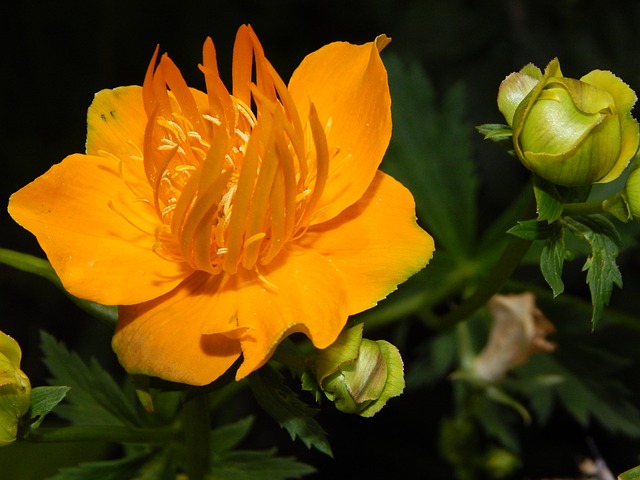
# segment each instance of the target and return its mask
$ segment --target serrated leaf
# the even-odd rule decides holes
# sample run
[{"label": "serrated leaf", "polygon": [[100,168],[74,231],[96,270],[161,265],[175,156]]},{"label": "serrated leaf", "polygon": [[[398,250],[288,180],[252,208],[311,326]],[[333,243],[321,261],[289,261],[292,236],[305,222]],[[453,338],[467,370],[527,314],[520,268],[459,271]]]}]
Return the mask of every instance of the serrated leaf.
[{"label": "serrated leaf", "polygon": [[31,393],[30,426],[30,430],[36,429],[42,422],[45,416],[53,410],[65,397],[70,389],[70,387],[64,386],[40,386],[32,389]]},{"label": "serrated leaf", "polygon": [[536,199],[537,211],[538,216],[537,220],[542,221],[553,222],[562,216],[563,209],[563,203],[559,192],[554,184],[536,175],[533,175],[533,184],[534,194]]},{"label": "serrated leaf", "polygon": [[313,417],[317,411],[301,401],[293,391],[284,385],[282,375],[267,365],[249,376],[249,384],[256,399],[263,409],[270,415],[284,428],[288,431],[292,439],[299,437],[305,444],[309,448],[313,447],[323,453],[332,456],[332,452],[325,432]]},{"label": "serrated leaf", "polygon": [[556,235],[560,227],[555,223],[549,223],[544,221],[530,220],[518,221],[516,225],[508,230],[507,233],[516,236],[525,240],[535,241],[536,240],[545,240],[551,238]]},{"label": "serrated leaf", "polygon": [[217,428],[211,432],[211,441],[212,451],[216,454],[222,453],[230,450],[237,446],[247,435],[254,421],[254,416],[249,416],[236,422],[226,425]]},{"label": "serrated leaf", "polygon": [[149,458],[149,454],[145,453],[144,454],[117,459],[119,460],[84,463],[74,467],[66,468],[61,469],[58,474],[48,478],[48,480],[116,480],[131,479],[135,478],[136,474]]},{"label": "serrated leaf", "polygon": [[466,256],[473,247],[476,234],[476,197],[477,183],[471,151],[471,138],[473,131],[467,121],[465,112],[466,94],[461,84],[452,86],[437,100],[433,87],[419,64],[406,65],[399,58],[385,53],[385,62],[389,75],[394,123],[393,135],[381,169],[403,183],[415,196],[418,220],[424,222],[439,246],[455,255]]},{"label": "serrated leaf", "polygon": [[615,379],[606,368],[610,363],[606,357],[611,355],[590,350],[583,355],[573,352],[567,354],[578,367],[569,368],[553,355],[543,354],[533,356],[528,363],[513,372],[520,378],[517,389],[529,397],[531,409],[540,423],[544,424],[550,418],[555,402],[562,404],[567,412],[573,416],[581,426],[588,427],[591,420],[596,420],[607,430],[615,435],[620,433],[633,437],[640,437],[640,412],[629,400],[629,395],[623,384]]},{"label": "serrated leaf", "polygon": [[211,478],[218,480],[282,480],[299,478],[315,472],[314,468],[291,457],[277,457],[275,449],[264,451],[237,451],[229,452],[214,460],[211,470]]},{"label": "serrated leaf", "polygon": [[564,284],[562,278],[563,265],[565,260],[566,250],[564,239],[564,230],[561,228],[556,231],[554,236],[548,239],[541,252],[540,259],[540,269],[545,280],[552,290],[554,298],[561,294],[564,290]]},{"label": "serrated leaf", "polygon": [[590,290],[593,309],[592,314],[592,328],[595,329],[605,307],[608,303],[614,286],[622,287],[622,278],[616,260],[621,248],[621,240],[618,233],[612,223],[605,217],[601,215],[593,215],[586,217],[566,218],[566,224],[572,233],[590,244],[591,252],[583,267],[583,271],[588,271],[586,280]]},{"label": "serrated leaf", "polygon": [[77,425],[118,425],[141,426],[141,415],[134,409],[135,399],[132,391],[126,395],[109,374],[103,369],[95,359],[86,364],[78,355],[70,351],[46,332],[41,332],[41,344],[44,355],[43,361],[53,376],[49,382],[53,384],[70,386],[71,390],[68,394],[65,403],[58,406],[55,413]]},{"label": "serrated leaf", "polygon": [[490,140],[500,145],[507,150],[508,154],[514,155],[513,138],[513,132],[512,128],[504,124],[483,124],[476,127],[477,131],[482,134],[485,140]]}]

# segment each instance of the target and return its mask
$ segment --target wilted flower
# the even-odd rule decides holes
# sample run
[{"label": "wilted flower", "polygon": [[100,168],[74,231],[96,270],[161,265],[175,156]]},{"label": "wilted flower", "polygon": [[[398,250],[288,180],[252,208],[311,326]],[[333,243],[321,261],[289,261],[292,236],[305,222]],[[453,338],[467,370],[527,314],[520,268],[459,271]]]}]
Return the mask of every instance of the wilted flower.
[{"label": "wilted flower", "polygon": [[0,331],[0,446],[5,446],[15,441],[20,419],[29,410],[31,401],[31,386],[28,377],[20,370],[21,350],[17,342],[11,337]]},{"label": "wilted flower", "polygon": [[385,35],[368,44],[331,43],[305,58],[286,86],[267,59],[252,28],[242,25],[236,37],[232,69],[234,87],[230,95],[219,77],[213,41],[206,39],[200,69],[204,75],[206,93],[188,87],[175,64],[165,55],[150,65],[143,85],[98,92],[88,112],[87,155],[72,155],[11,197],[9,211],[16,221],[34,233],[69,293],[104,304],[120,305],[118,326],[112,343],[122,365],[131,373],[150,375],[188,384],[205,384],[217,379],[243,354],[238,379],[263,366],[284,336],[303,331],[319,349],[327,347],[337,338],[348,316],[372,307],[430,260],[434,247],[432,238],[416,224],[414,200],[408,190],[378,169],[391,134],[390,99],[386,72],[378,52],[390,41]]},{"label": "wilted flower", "polygon": [[347,413],[353,413],[369,418],[382,409],[389,399],[401,394],[405,386],[404,379],[403,363],[399,352],[395,346],[383,340],[375,341],[362,338],[364,324],[359,324],[349,329],[345,330],[330,347],[318,351],[312,369],[318,386],[340,411]]},{"label": "wilted flower", "polygon": [[639,135],[638,123],[631,115],[631,110],[636,101],[636,93],[620,79],[608,71],[594,70],[578,80],[563,77],[558,60],[554,58],[546,68],[544,74],[536,67],[530,64],[518,72],[510,74],[500,85],[498,96],[498,107],[513,130],[513,142],[516,155],[527,168],[536,174],[558,185],[576,186],[610,182],[618,178],[638,149]]},{"label": "wilted flower", "polygon": [[556,330],[554,326],[536,306],[535,296],[530,291],[521,294],[501,295],[494,295],[487,304],[493,320],[488,342],[478,356],[474,359],[473,370],[475,376],[489,383],[494,383],[502,379],[509,370],[525,363],[532,354],[538,351],[549,352],[555,350],[555,345],[545,337]]}]

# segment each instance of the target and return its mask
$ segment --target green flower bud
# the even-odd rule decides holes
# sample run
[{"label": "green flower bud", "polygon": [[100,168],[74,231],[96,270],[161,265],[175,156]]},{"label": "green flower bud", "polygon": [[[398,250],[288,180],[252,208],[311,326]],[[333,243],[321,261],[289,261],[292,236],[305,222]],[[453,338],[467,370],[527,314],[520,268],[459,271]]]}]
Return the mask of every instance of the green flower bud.
[{"label": "green flower bud", "polygon": [[640,168],[636,168],[630,172],[626,183],[625,190],[628,209],[631,216],[636,222],[640,222]]},{"label": "green flower bud", "polygon": [[347,413],[354,413],[364,417],[371,417],[380,410],[390,398],[400,395],[404,388],[404,377],[402,360],[397,348],[385,341],[374,341],[362,338],[363,325],[359,324],[343,332],[331,346],[318,352],[315,360],[314,371],[318,386],[340,411]]},{"label": "green flower bud", "polygon": [[594,70],[578,80],[563,77],[558,60],[553,59],[543,73],[533,65],[528,65],[520,71],[510,74],[500,85],[498,96],[498,107],[513,130],[513,140],[515,153],[524,165],[534,173],[556,184],[566,186],[577,186],[611,182],[618,178],[638,149],[640,136],[638,123],[631,115],[631,110],[637,99],[635,92],[620,79],[608,71]]},{"label": "green flower bud", "polygon": [[0,446],[5,446],[15,441],[17,435],[18,425],[21,417],[26,414],[29,409],[31,401],[31,386],[28,377],[19,369],[21,358],[21,351],[17,341],[0,331]]}]

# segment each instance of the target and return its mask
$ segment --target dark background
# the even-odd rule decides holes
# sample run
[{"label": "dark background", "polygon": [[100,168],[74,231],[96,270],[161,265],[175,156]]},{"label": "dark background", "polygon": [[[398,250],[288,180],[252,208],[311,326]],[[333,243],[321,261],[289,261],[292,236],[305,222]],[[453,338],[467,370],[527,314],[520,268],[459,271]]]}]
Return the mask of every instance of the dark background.
[{"label": "dark background", "polygon": [[[4,3],[1,23],[2,51],[0,74],[0,198],[4,199],[70,153],[84,151],[86,111],[96,91],[121,85],[140,84],[156,43],[171,55],[191,86],[202,87],[198,65],[204,38],[210,35],[216,44],[223,79],[228,83],[233,39],[239,24],[251,23],[272,62],[285,80],[306,54],[333,40],[367,43],[383,32],[394,39],[388,48],[407,60],[420,62],[438,91],[462,81],[469,91],[467,109],[470,125],[501,121],[494,102],[500,80],[530,61],[543,68],[555,56],[560,58],[565,75],[578,77],[595,68],[610,69],[637,90],[640,86],[640,4],[635,0],[606,2],[595,0],[473,0],[265,1],[63,1],[18,0]],[[373,420],[334,414],[332,405],[325,405],[319,419],[328,432],[336,457],[333,461],[294,442],[268,418],[259,417],[251,446],[278,446],[281,451],[296,455],[321,469],[317,478],[363,478],[365,472],[376,472],[375,478],[449,478],[450,473],[435,449],[438,414],[450,400],[450,392],[446,388],[406,395],[392,402]],[[24,369],[36,384],[43,384],[46,373],[39,359],[38,330],[48,330],[83,355],[97,357],[106,367],[119,372],[109,346],[108,327],[89,319],[46,282],[0,265],[0,329],[20,340],[24,354]],[[584,454],[584,432],[561,416],[544,432],[532,428],[523,433],[528,455],[524,459],[532,478],[545,475],[569,476],[575,473],[576,459]],[[498,151],[477,136],[473,150],[481,178],[480,207],[488,212],[503,208],[526,173],[515,163],[505,167],[490,161]],[[15,224],[2,206],[0,210],[0,246],[40,255],[35,238]],[[604,448],[617,473],[638,463],[635,444],[617,448],[615,437]],[[67,453],[49,450],[47,454],[63,462]],[[632,288],[639,285],[631,272],[624,278]],[[249,409],[255,408],[249,399],[243,399]],[[0,456],[0,470],[8,459]]]}]

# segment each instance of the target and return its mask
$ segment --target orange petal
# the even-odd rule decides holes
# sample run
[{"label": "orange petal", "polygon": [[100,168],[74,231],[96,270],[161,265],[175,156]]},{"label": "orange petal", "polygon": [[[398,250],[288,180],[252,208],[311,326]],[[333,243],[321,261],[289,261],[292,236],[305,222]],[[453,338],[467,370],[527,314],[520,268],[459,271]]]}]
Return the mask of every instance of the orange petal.
[{"label": "orange petal", "polygon": [[240,339],[242,346],[244,361],[238,371],[236,378],[240,379],[259,368],[268,361],[276,347],[285,336],[295,332],[303,332],[309,337],[317,348],[325,348],[335,341],[347,321],[346,294],[347,288],[340,276],[326,259],[314,252],[282,252],[274,261],[260,269],[261,279],[253,272],[240,273],[238,296],[238,313],[239,325],[248,329]]},{"label": "orange petal", "polygon": [[134,194],[120,176],[116,160],[100,157],[76,154],[71,156],[11,196],[9,204],[9,213],[21,225],[35,235],[67,290],[76,296],[109,305],[138,303],[160,296],[175,287],[190,271],[186,265],[169,261],[159,256],[152,250],[156,241],[154,230],[158,222],[152,207]]},{"label": "orange petal", "polygon": [[320,202],[314,224],[334,217],[361,197],[368,188],[383,157],[391,135],[391,122],[390,97],[386,71],[374,42],[359,46],[339,42],[330,44],[307,56],[293,74],[289,84],[289,89],[303,121],[309,117],[310,103],[315,104],[321,123],[325,126],[330,154],[335,154],[329,167],[329,177]]},{"label": "orange petal", "polygon": [[[196,272],[172,291],[157,299],[138,305],[120,307],[118,324],[112,344],[120,362],[128,372],[149,375],[172,381],[194,385],[206,385],[225,373],[240,355],[240,343],[232,337],[238,336],[236,322],[237,304],[233,281],[224,275],[212,276],[203,272]],[[217,330],[224,333],[203,334],[203,325],[205,330]]]},{"label": "orange petal", "polygon": [[107,90],[103,90],[97,93],[89,108],[87,119],[88,127],[86,147],[87,155],[113,156],[124,162],[126,166],[135,169],[139,169],[138,174],[143,175],[141,158],[144,135],[147,121],[142,98],[142,88],[137,86],[130,86]]},{"label": "orange petal", "polygon": [[404,186],[388,175],[379,172],[362,199],[331,221],[311,227],[297,243],[302,247],[316,251],[327,259],[342,276],[348,288],[348,313],[352,315],[372,307],[379,301],[395,290],[397,286],[426,265],[431,258],[434,250],[434,242],[431,236],[419,227],[416,222],[414,199],[411,194]]}]

